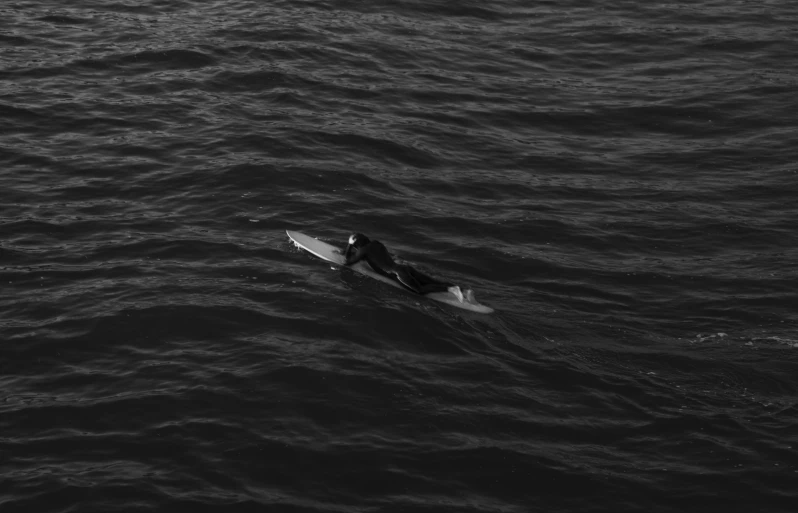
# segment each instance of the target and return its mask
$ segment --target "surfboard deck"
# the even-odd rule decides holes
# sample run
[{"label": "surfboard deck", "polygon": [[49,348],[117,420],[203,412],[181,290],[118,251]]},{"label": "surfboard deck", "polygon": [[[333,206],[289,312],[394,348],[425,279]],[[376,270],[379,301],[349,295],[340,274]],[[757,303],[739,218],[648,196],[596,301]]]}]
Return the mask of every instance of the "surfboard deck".
[{"label": "surfboard deck", "polygon": [[[322,259],[338,265],[343,265],[345,260],[341,249],[299,232],[286,230],[288,237],[299,247]],[[459,301],[455,295],[449,292],[436,292],[421,296],[459,308],[479,313],[493,313],[493,309],[477,302]],[[377,273],[365,262],[360,261],[349,267],[362,274],[403,290],[407,290],[397,282]]]}]

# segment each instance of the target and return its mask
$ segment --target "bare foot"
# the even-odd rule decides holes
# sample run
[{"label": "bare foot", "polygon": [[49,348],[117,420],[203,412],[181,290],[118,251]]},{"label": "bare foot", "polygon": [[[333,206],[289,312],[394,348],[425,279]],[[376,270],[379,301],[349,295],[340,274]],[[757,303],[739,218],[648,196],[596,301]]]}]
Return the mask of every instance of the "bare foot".
[{"label": "bare foot", "polygon": [[448,288],[448,291],[455,295],[457,298],[461,303],[464,301],[464,297],[462,291],[461,291],[459,286],[453,286]]}]

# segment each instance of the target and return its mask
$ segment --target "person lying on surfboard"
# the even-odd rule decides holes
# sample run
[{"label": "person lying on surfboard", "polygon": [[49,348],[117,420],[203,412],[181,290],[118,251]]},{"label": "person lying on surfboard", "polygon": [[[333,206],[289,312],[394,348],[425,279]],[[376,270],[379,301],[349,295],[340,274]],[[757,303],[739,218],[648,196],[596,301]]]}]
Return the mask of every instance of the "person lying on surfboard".
[{"label": "person lying on surfboard", "polygon": [[378,241],[373,241],[363,234],[356,233],[351,235],[344,253],[345,261],[344,265],[350,266],[360,261],[364,260],[378,273],[398,282],[409,290],[422,295],[435,292],[450,292],[455,295],[460,302],[473,301],[473,294],[472,290],[467,290],[465,297],[459,286],[436,280],[420,272],[408,265],[395,262],[384,245]]}]

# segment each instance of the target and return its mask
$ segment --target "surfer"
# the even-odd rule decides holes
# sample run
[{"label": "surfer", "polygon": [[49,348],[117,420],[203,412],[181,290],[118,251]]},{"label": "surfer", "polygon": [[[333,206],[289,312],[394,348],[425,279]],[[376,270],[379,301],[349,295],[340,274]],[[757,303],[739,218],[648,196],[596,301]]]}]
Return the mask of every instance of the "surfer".
[{"label": "surfer", "polygon": [[436,292],[452,292],[462,304],[465,300],[471,301],[473,294],[471,290],[467,290],[465,298],[459,286],[436,280],[420,272],[408,265],[395,262],[384,245],[378,241],[373,241],[361,233],[357,233],[350,236],[347,246],[343,255],[345,259],[345,265],[350,266],[364,259],[377,273],[397,281],[406,288],[418,294],[426,294]]}]

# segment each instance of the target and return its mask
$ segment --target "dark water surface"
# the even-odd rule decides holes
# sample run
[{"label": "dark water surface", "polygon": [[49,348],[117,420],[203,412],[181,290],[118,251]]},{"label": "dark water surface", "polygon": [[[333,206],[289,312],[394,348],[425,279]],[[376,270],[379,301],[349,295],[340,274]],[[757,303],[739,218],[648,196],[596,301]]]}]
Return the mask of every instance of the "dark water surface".
[{"label": "dark water surface", "polygon": [[[798,507],[798,58],[798,3],[785,1],[700,1],[679,3],[474,1],[36,1],[3,2],[0,21],[0,512],[216,511],[375,512],[797,511]],[[341,245],[355,229],[380,240],[400,256],[435,275],[469,286],[496,314],[478,315],[424,300],[337,268],[293,248],[283,230],[295,229]]]}]

